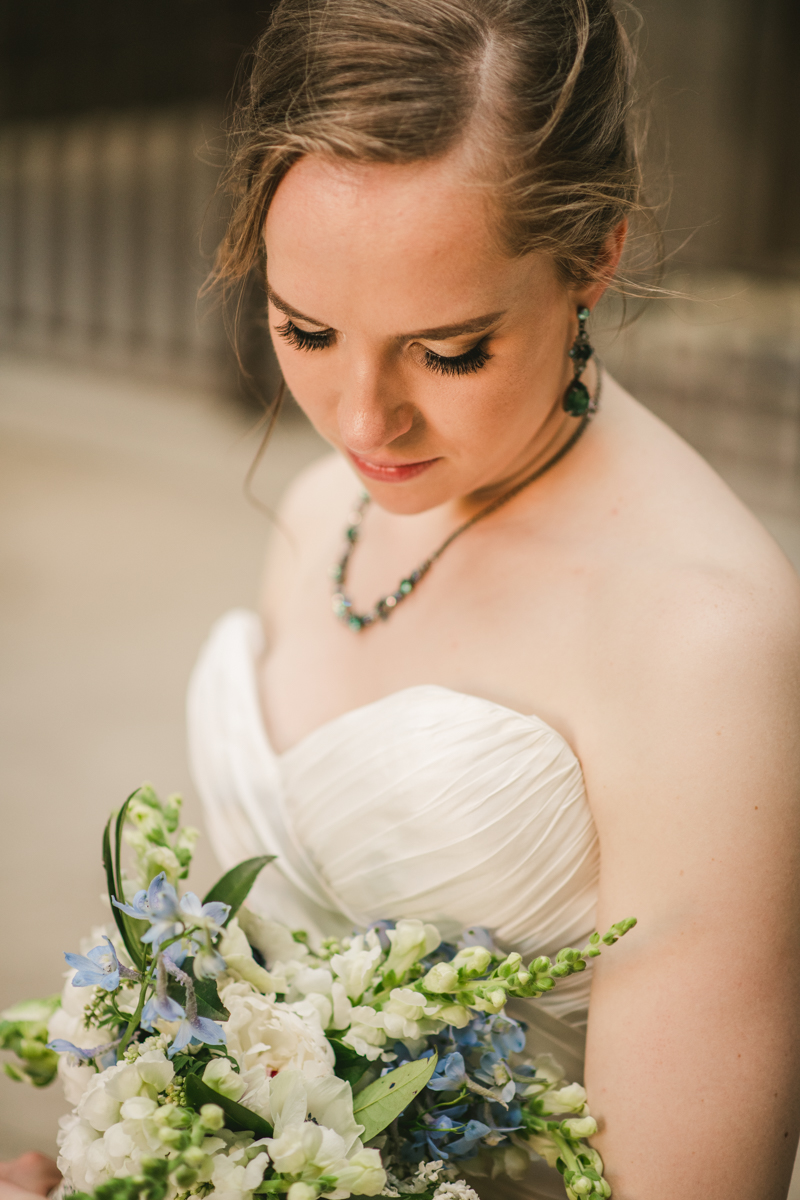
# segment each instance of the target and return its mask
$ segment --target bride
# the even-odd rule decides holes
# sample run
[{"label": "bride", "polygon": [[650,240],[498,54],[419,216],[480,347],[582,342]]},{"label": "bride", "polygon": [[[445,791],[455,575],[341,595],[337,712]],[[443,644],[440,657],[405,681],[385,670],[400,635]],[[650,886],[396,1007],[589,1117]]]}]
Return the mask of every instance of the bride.
[{"label": "bride", "polygon": [[[768,535],[697,455],[605,374],[591,353],[592,311],[617,276],[629,218],[641,210],[636,156],[628,129],[630,52],[609,0],[282,0],[257,51],[230,172],[235,208],[217,268],[224,284],[266,268],[271,333],[286,385],[335,452],[300,477],[286,500],[269,560],[261,614],[231,613],[215,627],[192,679],[189,709],[193,764],[215,846],[225,864],[267,848],[279,859],[256,901],[289,923],[333,934],[382,917],[421,916],[447,926],[488,925],[502,946],[547,953],[631,914],[640,925],[593,969],[525,1013],[534,1043],[549,1046],[571,1071],[582,1067],[609,1177],[619,1200],[784,1200],[800,1126],[800,1056],[797,1045],[800,732],[800,587]],[[475,1180],[482,1197],[559,1195],[560,1180],[534,1173],[520,1184]],[[47,1189],[38,1163],[6,1166],[2,1200]]]}]

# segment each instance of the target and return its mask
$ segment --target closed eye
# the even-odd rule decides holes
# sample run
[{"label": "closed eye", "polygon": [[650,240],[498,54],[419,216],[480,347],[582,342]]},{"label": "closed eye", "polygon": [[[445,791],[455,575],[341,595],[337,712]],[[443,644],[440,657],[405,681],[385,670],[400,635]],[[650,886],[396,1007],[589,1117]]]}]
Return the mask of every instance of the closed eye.
[{"label": "closed eye", "polygon": [[469,350],[457,356],[445,356],[439,355],[428,349],[424,350],[424,361],[427,368],[435,372],[446,375],[461,376],[476,372],[484,367],[492,356],[486,349],[483,340]]},{"label": "closed eye", "polygon": [[[484,367],[492,357],[485,347],[485,338],[475,346],[458,355],[450,356],[440,355],[426,348],[423,352],[423,362],[427,369],[443,375],[462,376],[476,372]],[[325,329],[314,331],[303,330],[288,318],[282,325],[276,326],[276,331],[281,338],[297,349],[308,351],[327,349],[335,342],[336,332],[332,329]]]},{"label": "closed eye", "polygon": [[298,349],[305,350],[327,349],[335,339],[335,331],[331,329],[312,331],[303,330],[296,325],[288,318],[282,325],[276,326],[276,332],[288,343]]}]

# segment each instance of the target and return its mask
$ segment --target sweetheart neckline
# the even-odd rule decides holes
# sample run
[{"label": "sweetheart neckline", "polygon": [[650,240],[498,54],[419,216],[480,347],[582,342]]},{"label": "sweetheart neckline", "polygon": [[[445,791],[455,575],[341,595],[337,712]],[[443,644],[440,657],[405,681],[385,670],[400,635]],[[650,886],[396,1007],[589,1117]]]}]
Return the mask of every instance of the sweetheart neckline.
[{"label": "sweetheart neckline", "polygon": [[[285,750],[280,751],[275,748],[264,718],[257,668],[257,663],[260,651],[253,645],[244,648],[250,650],[246,662],[258,729],[265,746],[276,761],[282,761],[292,756],[318,736],[327,732],[340,723],[414,692],[434,690],[456,699],[473,701],[502,714],[509,715],[527,723],[558,739],[576,760],[580,764],[575,751],[564,736],[536,714],[526,714],[487,698],[432,683],[414,684],[394,691],[339,714],[317,726]],[[257,634],[259,642],[263,648],[264,635],[259,615],[248,610],[238,610],[241,615],[250,619],[248,623]],[[227,616],[233,617],[237,610]]]}]

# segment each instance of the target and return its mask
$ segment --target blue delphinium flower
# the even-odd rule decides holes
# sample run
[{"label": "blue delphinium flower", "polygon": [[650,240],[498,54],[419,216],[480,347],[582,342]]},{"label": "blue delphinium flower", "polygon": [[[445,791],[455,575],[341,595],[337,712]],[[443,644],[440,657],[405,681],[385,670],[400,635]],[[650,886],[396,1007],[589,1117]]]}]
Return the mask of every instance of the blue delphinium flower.
[{"label": "blue delphinium flower", "polygon": [[168,996],[160,997],[155,993],[146,1003],[142,1012],[140,1023],[143,1027],[151,1032],[155,1031],[155,1021],[160,1019],[168,1021],[176,1021],[182,1019],[185,1015],[185,1010],[178,1002]]},{"label": "blue delphinium flower", "polygon": [[100,1057],[100,1061],[104,1068],[113,1065],[116,1061],[115,1047],[119,1044],[119,1040],[89,1049],[83,1049],[64,1039],[55,1039],[47,1043],[47,1048],[59,1053],[70,1053],[83,1060],[91,1060]]},{"label": "blue delphinium flower", "polygon": [[428,1081],[427,1088],[436,1091],[456,1091],[468,1082],[463,1055],[457,1051],[449,1054],[438,1062],[433,1075]]},{"label": "blue delphinium flower", "polygon": [[494,1019],[492,1024],[491,1037],[492,1044],[497,1054],[506,1059],[512,1053],[521,1053],[525,1047],[525,1031],[519,1023],[508,1018]]},{"label": "blue delphinium flower", "polygon": [[188,918],[185,925],[199,927],[212,937],[221,932],[230,912],[230,905],[220,902],[213,901],[203,904],[193,892],[186,892],[180,900],[179,909]]},{"label": "blue delphinium flower", "polygon": [[77,971],[72,981],[74,987],[98,986],[110,992],[116,990],[120,983],[120,965],[112,943],[108,937],[104,936],[105,946],[98,946],[89,951],[86,956],[68,952],[64,954],[67,963]]},{"label": "blue delphinium flower", "polygon": [[146,893],[144,890],[137,892],[131,904],[124,904],[113,898],[113,904],[123,912],[136,919],[149,921],[152,927],[142,936],[141,941],[152,944],[155,950],[164,942],[179,933],[179,924],[183,921],[175,888],[167,882],[165,872],[162,872],[151,881]]},{"label": "blue delphinium flower", "polygon": [[[479,1141],[492,1131],[490,1127],[481,1121],[470,1119],[464,1128],[462,1136],[453,1142],[447,1143],[446,1148],[446,1157],[464,1159],[476,1153]],[[440,1147],[440,1153],[445,1153]]]},{"label": "blue delphinium flower", "polygon": [[158,960],[157,997],[162,1001],[167,998],[166,987],[166,977],[167,973],[173,976],[185,988],[185,1014],[168,1052],[170,1058],[190,1044],[199,1044],[218,1045],[226,1043],[226,1033],[222,1027],[211,1019],[198,1016],[196,992],[191,978],[183,971],[165,954],[160,954]]},{"label": "blue delphinium flower", "polygon": [[211,1019],[201,1017],[195,1014],[193,1018],[186,1016],[179,1027],[168,1053],[170,1058],[190,1044],[195,1045],[203,1043],[209,1045],[215,1045],[226,1044],[226,1034],[222,1027]]}]

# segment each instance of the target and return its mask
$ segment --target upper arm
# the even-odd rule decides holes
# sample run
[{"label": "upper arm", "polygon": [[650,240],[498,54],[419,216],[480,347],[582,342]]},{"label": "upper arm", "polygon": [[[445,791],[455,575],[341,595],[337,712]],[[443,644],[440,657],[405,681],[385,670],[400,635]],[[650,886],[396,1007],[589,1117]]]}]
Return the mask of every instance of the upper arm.
[{"label": "upper arm", "polygon": [[796,590],[791,586],[754,597],[708,582],[686,601],[675,598],[627,629],[627,650],[617,657],[587,759],[587,785],[601,842],[600,925],[635,914],[638,928],[598,961],[591,1002],[587,1075],[592,1111],[602,1123],[599,1141],[618,1200],[667,1196],[690,1200],[727,1195],[742,1200],[783,1200],[797,1140],[800,1061],[796,1031],[800,979],[798,947],[800,896],[800,626]]}]

